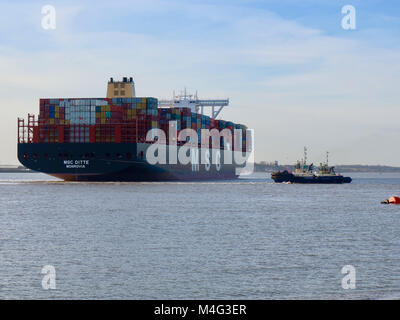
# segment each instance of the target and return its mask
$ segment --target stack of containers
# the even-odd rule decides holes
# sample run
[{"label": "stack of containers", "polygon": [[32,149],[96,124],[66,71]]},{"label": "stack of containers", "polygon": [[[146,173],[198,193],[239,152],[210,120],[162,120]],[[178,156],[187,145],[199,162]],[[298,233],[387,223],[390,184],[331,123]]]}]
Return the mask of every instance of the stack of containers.
[{"label": "stack of containers", "polygon": [[69,130],[69,142],[74,143],[86,143],[90,142],[89,139],[90,126],[96,125],[96,109],[97,107],[106,105],[108,102],[100,99],[65,99],[61,105],[65,110],[65,119],[68,123],[70,125]]},{"label": "stack of containers", "polygon": [[95,115],[95,123],[98,124],[105,124],[109,121],[106,119],[110,119],[111,117],[111,106],[109,105],[105,105],[101,106],[96,106]]},{"label": "stack of containers", "polygon": [[231,144],[231,149],[234,145],[234,123],[230,121],[226,121],[226,129],[228,129],[231,133],[232,141],[230,142]]},{"label": "stack of containers", "polygon": [[[226,121],[224,120],[219,120],[218,123],[218,130],[221,131],[224,129],[226,129]],[[220,148],[223,148],[224,144],[224,139],[222,136],[221,141]]]},{"label": "stack of containers", "polygon": [[[191,128],[197,132],[201,144],[201,129],[216,129],[220,131],[227,128],[231,131],[234,138],[234,129],[242,130],[241,150],[246,150],[246,127],[229,121],[217,120],[204,115],[191,112],[190,108],[158,108],[158,99],[149,97],[145,98],[136,97],[134,98],[117,98],[109,99],[105,98],[87,99],[40,99],[39,130],[39,138],[41,142],[69,142],[74,143],[81,142],[143,142],[149,129],[160,128],[165,132],[168,140],[169,121],[176,121],[178,134],[180,130]],[[223,147],[223,140],[220,145]],[[238,147],[241,142],[237,142]]]},{"label": "stack of containers", "polygon": [[166,135],[166,142],[168,145],[169,133],[169,121],[171,121],[171,109],[169,108],[160,108],[158,109],[159,127],[162,131],[163,130]]},{"label": "stack of containers", "polygon": [[181,111],[181,128],[184,129],[191,128],[191,112],[190,108],[182,108]]},{"label": "stack of containers", "polygon": [[172,108],[172,115],[171,119],[172,121],[176,121],[177,130],[178,132],[182,129],[181,116],[181,109],[179,108]]},{"label": "stack of containers", "polygon": [[52,143],[58,142],[58,131],[55,125],[64,124],[64,120],[65,116],[63,108],[60,112],[60,99],[40,99],[39,128],[39,141],[43,142]]},{"label": "stack of containers", "polygon": [[197,120],[197,115],[199,115],[195,113],[191,113],[191,128],[197,132],[198,125]]},{"label": "stack of containers", "polygon": [[65,114],[64,108],[60,108],[60,103],[61,105],[63,101],[58,99],[41,99],[40,102],[40,107],[39,120],[43,123],[49,124],[53,125],[64,124]]},{"label": "stack of containers", "polygon": [[148,124],[148,130],[153,129],[159,128],[158,106],[158,102],[157,99],[153,98],[147,98],[146,101],[146,113]]},{"label": "stack of containers", "polygon": [[158,109],[158,113],[160,128],[163,129],[165,132],[167,128],[168,130],[168,122],[171,118],[170,108],[160,108]]},{"label": "stack of containers", "polygon": [[244,126],[240,124],[233,124],[233,126],[234,130],[239,130],[240,132],[241,137],[237,137],[241,139],[240,140],[236,140],[235,132],[234,131],[233,137],[233,146],[235,151],[238,151],[243,149],[243,135],[245,138],[245,132],[243,132],[243,128]]},{"label": "stack of containers", "polygon": [[202,115],[200,114],[196,114],[196,129],[198,137],[198,142],[200,145],[201,141],[201,132],[202,122],[201,118],[202,120]]},{"label": "stack of containers", "polygon": [[138,140],[142,142],[145,141],[147,132],[148,124],[147,122],[146,124],[146,98],[139,98],[136,102],[136,118],[137,122]]}]

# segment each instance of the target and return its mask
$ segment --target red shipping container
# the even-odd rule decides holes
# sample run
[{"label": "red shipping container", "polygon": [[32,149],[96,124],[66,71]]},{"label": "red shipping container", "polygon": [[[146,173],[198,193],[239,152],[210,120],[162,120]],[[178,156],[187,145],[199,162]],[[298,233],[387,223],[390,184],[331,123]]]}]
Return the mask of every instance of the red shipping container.
[{"label": "red shipping container", "polygon": [[110,107],[110,111],[113,112],[121,112],[121,108],[119,106],[111,105]]},{"label": "red shipping container", "polygon": [[95,141],[96,132],[95,128],[96,130],[95,126],[90,126],[89,129],[89,141],[90,143],[94,143]]},{"label": "red shipping container", "polygon": [[39,128],[40,127],[37,126],[33,127],[33,143],[39,143]]},{"label": "red shipping container", "polygon": [[64,143],[64,126],[57,126],[58,136],[58,142],[60,143]]},{"label": "red shipping container", "polygon": [[121,125],[117,125],[116,127],[115,125],[115,142],[120,143],[121,141]]}]

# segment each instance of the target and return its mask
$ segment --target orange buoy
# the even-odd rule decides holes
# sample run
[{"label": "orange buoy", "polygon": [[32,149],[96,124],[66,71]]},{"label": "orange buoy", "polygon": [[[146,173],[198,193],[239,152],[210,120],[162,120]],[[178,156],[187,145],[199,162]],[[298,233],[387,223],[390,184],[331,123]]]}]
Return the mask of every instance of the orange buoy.
[{"label": "orange buoy", "polygon": [[400,197],[391,197],[388,199],[390,204],[400,204]]}]

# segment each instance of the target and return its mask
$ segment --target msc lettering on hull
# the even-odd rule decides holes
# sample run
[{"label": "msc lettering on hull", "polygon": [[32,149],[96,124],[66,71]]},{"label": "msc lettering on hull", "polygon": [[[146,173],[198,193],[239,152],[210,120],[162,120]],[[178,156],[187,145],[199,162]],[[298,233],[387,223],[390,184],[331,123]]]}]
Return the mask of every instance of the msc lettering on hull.
[{"label": "msc lettering on hull", "polygon": [[80,168],[87,168],[85,167],[89,165],[89,160],[64,160],[64,164],[67,169]]}]

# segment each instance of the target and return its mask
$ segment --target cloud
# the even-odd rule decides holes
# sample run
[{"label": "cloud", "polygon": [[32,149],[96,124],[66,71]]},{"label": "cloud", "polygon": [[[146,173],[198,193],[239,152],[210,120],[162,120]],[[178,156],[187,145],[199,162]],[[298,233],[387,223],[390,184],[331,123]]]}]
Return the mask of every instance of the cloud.
[{"label": "cloud", "polygon": [[[5,36],[0,43],[0,103],[8,109],[0,120],[1,154],[0,163],[15,163],[16,116],[36,112],[39,97],[104,96],[107,77],[135,76],[138,94],[168,98],[173,90],[186,86],[198,89],[200,96],[230,97],[231,106],[224,110],[222,117],[254,127],[256,134],[256,159],[265,160],[295,161],[301,154],[302,147],[306,144],[317,154],[323,154],[326,149],[337,150],[336,161],[364,162],[365,152],[350,152],[359,141],[374,136],[370,143],[377,146],[398,134],[397,124],[399,117],[396,81],[400,75],[400,51],[395,47],[378,47],[363,37],[349,36],[343,30],[343,36],[329,35],[321,28],[309,27],[265,9],[252,8],[240,2],[230,3],[169,2],[159,1],[127,3],[119,1],[114,3],[100,2],[94,7],[85,2],[73,5],[62,1],[57,7],[57,29],[51,33],[40,29],[40,9],[29,3],[16,6],[8,2],[6,12],[10,13],[3,25],[14,19],[16,12],[26,17],[16,29],[1,34]],[[400,154],[395,154],[385,162],[393,165]],[[384,161],[385,157],[371,157],[367,162]]]}]

